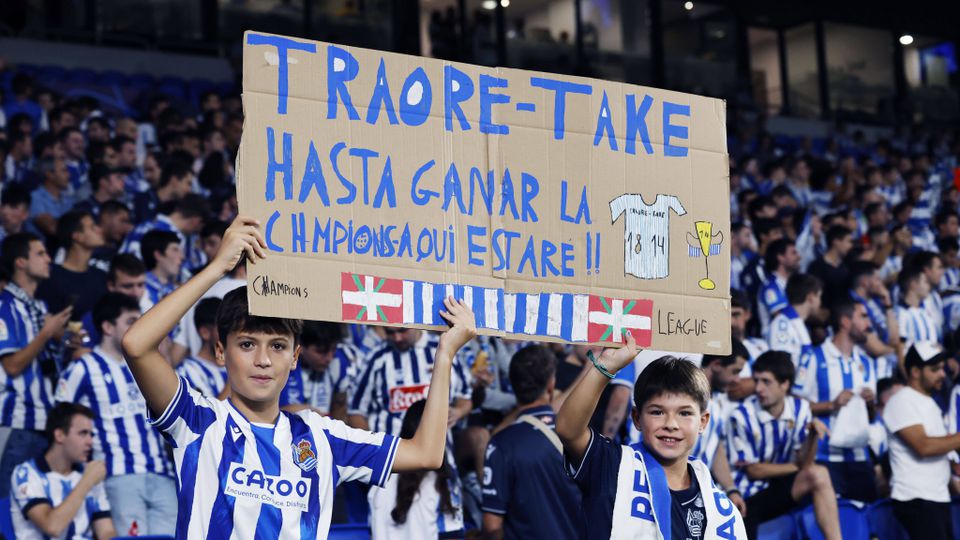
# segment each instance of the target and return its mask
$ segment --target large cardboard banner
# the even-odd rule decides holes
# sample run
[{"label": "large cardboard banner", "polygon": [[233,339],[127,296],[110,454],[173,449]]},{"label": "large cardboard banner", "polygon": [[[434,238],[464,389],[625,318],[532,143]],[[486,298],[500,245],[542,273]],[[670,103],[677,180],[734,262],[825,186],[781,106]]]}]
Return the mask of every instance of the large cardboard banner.
[{"label": "large cardboard banner", "polygon": [[437,329],[445,324],[438,314],[443,297],[452,293],[473,305],[481,333],[517,338],[585,343],[622,343],[627,331],[644,347],[685,352],[728,353],[730,349],[729,298],[729,194],[724,101],[606,81],[518,70],[490,68],[249,32],[244,41],[243,96],[246,118],[237,167],[240,210],[261,220],[270,252],[267,262],[248,267],[251,312],[263,315]]}]

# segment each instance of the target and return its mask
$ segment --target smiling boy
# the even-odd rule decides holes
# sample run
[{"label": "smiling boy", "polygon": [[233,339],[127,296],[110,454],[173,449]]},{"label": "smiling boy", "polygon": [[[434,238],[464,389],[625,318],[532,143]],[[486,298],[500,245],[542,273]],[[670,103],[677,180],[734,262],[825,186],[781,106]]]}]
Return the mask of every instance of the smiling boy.
[{"label": "smiling boy", "polygon": [[633,422],[642,435],[642,442],[629,446],[618,445],[588,428],[588,423],[603,389],[616,372],[632,362],[638,351],[633,337],[627,333],[627,345],[620,349],[606,349],[594,363],[596,369],[584,370],[558,414],[556,431],[562,441],[569,468],[582,492],[588,532],[591,538],[642,539],[746,539],[742,518],[726,495],[714,485],[706,465],[690,458],[691,452],[709,420],[707,405],[710,395],[709,383],[701,370],[691,362],[667,356],[653,361],[638,375],[634,388]]},{"label": "smiling boy", "polygon": [[161,341],[202,294],[245,257],[253,264],[265,257],[266,246],[257,221],[239,216],[227,231],[214,261],[146,313],[126,334],[123,343],[128,363],[156,419],[154,423],[173,447],[178,479],[179,511],[176,538],[247,538],[312,539],[326,536],[331,519],[334,488],[351,479],[382,486],[391,473],[440,468],[443,458],[452,357],[476,332],[473,314],[464,302],[448,298],[441,314],[452,326],[441,336],[423,419],[413,439],[402,440],[386,434],[357,430],[308,410],[297,413],[280,412],[279,395],[300,355],[299,337],[302,321],[249,315],[245,287],[226,294],[217,316],[216,362],[226,366],[232,396],[223,402],[205,398],[189,388],[157,351]]}]

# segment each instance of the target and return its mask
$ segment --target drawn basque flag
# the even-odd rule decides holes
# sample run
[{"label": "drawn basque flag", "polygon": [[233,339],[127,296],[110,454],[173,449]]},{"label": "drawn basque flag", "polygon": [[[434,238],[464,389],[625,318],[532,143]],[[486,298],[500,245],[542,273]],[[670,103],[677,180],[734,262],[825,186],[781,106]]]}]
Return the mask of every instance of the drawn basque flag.
[{"label": "drawn basque flag", "polygon": [[341,276],[342,304],[342,320],[347,321],[374,321],[398,324],[403,323],[403,281],[399,279],[393,279],[343,272]]},{"label": "drawn basque flag", "polygon": [[649,300],[627,300],[591,295],[589,301],[587,338],[588,342],[608,342],[621,343],[625,341],[624,333],[628,331],[632,333],[638,345],[642,347],[649,346],[652,340],[652,312],[653,302]]}]

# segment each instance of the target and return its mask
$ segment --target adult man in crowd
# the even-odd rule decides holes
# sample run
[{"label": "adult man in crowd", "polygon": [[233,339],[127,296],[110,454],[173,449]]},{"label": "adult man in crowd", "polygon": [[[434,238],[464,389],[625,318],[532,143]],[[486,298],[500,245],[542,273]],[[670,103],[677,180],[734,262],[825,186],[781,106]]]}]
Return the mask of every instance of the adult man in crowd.
[{"label": "adult man in crowd", "polygon": [[44,281],[38,288],[37,297],[45,302],[52,311],[59,311],[69,305],[73,307],[74,315],[77,319],[89,311],[106,290],[106,275],[103,271],[91,267],[90,262],[93,252],[104,244],[102,232],[89,211],[70,211],[61,217],[57,226],[57,236],[61,244],[66,250],[66,256],[62,264],[52,265],[50,278]]},{"label": "adult man in crowd", "polygon": [[758,524],[784,514],[802,505],[812,497],[817,521],[826,539],[841,539],[836,498],[827,468],[815,463],[818,439],[827,433],[825,426],[813,417],[806,400],[790,395],[796,367],[789,355],[782,351],[770,351],[763,354],[754,365],[755,394],[745,400],[731,414],[727,423],[728,453],[736,468],[735,477],[738,488],[746,499],[748,511],[745,520],[748,538],[756,539]]},{"label": "adult man in crowd", "polygon": [[97,413],[94,458],[106,461],[107,475],[105,486],[118,530],[129,535],[158,535],[173,534],[176,523],[177,501],[173,470],[160,434],[149,425],[146,404],[122,355],[121,342],[124,333],[140,316],[139,305],[132,297],[116,293],[107,293],[94,306],[94,323],[101,336],[100,344],[91,352],[71,364],[61,377],[56,392],[57,402],[76,402],[88,407]]},{"label": "adult man in crowd", "polygon": [[833,303],[843,300],[847,292],[848,274],[848,268],[846,264],[846,258],[853,247],[853,231],[842,225],[834,225],[827,230],[826,235],[827,251],[809,266],[807,272],[819,278],[823,286],[826,300],[825,305],[829,308]]},{"label": "adult man in crowd", "polygon": [[174,232],[159,230],[152,230],[145,235],[139,245],[141,257],[147,270],[146,281],[146,293],[151,307],[175,289],[179,282],[180,272],[183,260],[183,255],[179,238]]},{"label": "adult man in crowd", "polygon": [[68,191],[70,187],[70,179],[64,160],[56,158],[43,158],[39,164],[39,171],[43,178],[43,184],[33,191],[31,197],[31,216],[37,229],[48,237],[53,237],[56,233],[56,224],[58,219],[72,208],[75,201]]},{"label": "adult man in crowd", "polygon": [[543,346],[530,345],[515,353],[510,364],[510,380],[518,401],[518,420],[493,436],[487,446],[483,478],[483,531],[486,538],[521,539],[531,538],[578,539],[583,537],[585,525],[580,504],[580,494],[574,482],[563,470],[562,445],[554,431],[555,413],[550,405],[554,389],[556,360],[553,354]]},{"label": "adult man in crowd", "polygon": [[898,281],[901,294],[901,300],[895,311],[897,320],[898,333],[901,339],[908,343],[920,341],[939,341],[941,337],[942,327],[938,325],[936,320],[923,305],[923,300],[931,295],[931,285],[926,274],[916,267],[908,266],[901,271]]},{"label": "adult man in crowd", "polygon": [[47,420],[46,433],[50,443],[45,453],[19,465],[15,470],[12,483],[13,524],[17,540],[40,540],[48,538],[91,538],[84,533],[89,530],[97,540],[108,540],[117,536],[111,516],[111,510],[103,486],[106,470],[103,461],[89,461],[94,439],[94,425],[95,413],[87,407],[73,403],[59,403],[51,410]]},{"label": "adult man in crowd", "polygon": [[894,394],[884,408],[883,419],[890,435],[888,439],[892,472],[891,484],[894,514],[907,531],[912,540],[945,540],[953,538],[948,484],[950,476],[949,454],[960,449],[960,434],[948,435],[943,422],[941,410],[931,395],[940,390],[945,379],[944,364],[947,357],[940,345],[934,342],[919,342],[911,345],[906,354],[904,363],[908,381],[907,386]]},{"label": "adult man in crowd", "polygon": [[836,304],[832,310],[832,327],[834,335],[822,344],[811,348],[802,356],[794,390],[795,395],[810,400],[812,413],[830,428],[830,435],[820,440],[816,460],[828,468],[835,489],[840,496],[858,501],[871,502],[876,498],[876,486],[869,454],[869,419],[873,414],[876,384],[874,364],[862,349],[869,323],[864,306],[848,300]]},{"label": "adult man in crowd", "polygon": [[9,184],[4,187],[2,194],[2,200],[0,200],[0,241],[10,235],[22,232],[30,214],[30,192],[23,186],[16,184]]},{"label": "adult man in crowd", "polygon": [[90,212],[95,218],[99,219],[102,206],[109,201],[118,201],[125,195],[124,170],[117,168],[110,168],[101,164],[93,166],[89,174],[92,191],[91,196],[76,204],[74,208]]},{"label": "adult man in crowd", "polygon": [[773,320],[768,330],[767,340],[770,349],[784,351],[790,354],[795,366],[799,364],[801,354],[805,348],[811,346],[811,339],[805,322],[820,310],[823,287],[823,283],[816,277],[809,274],[795,274],[790,279],[787,286],[787,297],[790,305],[783,309]]},{"label": "adult man in crowd", "polygon": [[766,271],[767,278],[759,293],[757,301],[759,318],[761,325],[761,330],[765,331],[774,316],[789,305],[786,295],[786,286],[790,277],[800,270],[800,256],[793,241],[788,239],[780,239],[771,243],[764,255],[764,267]]},{"label": "adult man in crowd", "polygon": [[43,432],[46,426],[47,412],[52,403],[52,379],[57,370],[57,361],[62,353],[61,340],[73,307],[68,307],[55,314],[48,314],[46,304],[34,297],[39,284],[50,277],[50,258],[41,239],[29,233],[19,233],[6,238],[0,246],[0,258],[5,274],[12,277],[0,295],[0,356],[5,384],[0,389],[0,426],[12,428],[0,462],[0,493],[8,493],[11,474],[15,466],[43,452],[47,442]]},{"label": "adult man in crowd", "polygon": [[309,409],[342,421],[347,419],[347,394],[353,362],[360,352],[342,343],[345,337],[343,327],[338,323],[311,321],[305,321],[300,340],[301,354],[296,369],[292,372],[280,397],[281,408],[293,412]]}]

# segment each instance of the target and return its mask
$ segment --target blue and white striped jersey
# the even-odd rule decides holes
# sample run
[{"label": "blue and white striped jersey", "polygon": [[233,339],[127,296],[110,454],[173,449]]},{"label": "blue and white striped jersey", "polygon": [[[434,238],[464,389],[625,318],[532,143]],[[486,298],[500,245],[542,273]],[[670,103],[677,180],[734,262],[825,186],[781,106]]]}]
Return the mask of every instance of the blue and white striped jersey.
[{"label": "blue and white striped jersey", "polygon": [[889,338],[889,331],[886,312],[879,302],[875,298],[869,297],[864,297],[851,290],[849,294],[854,301],[863,305],[871,322],[872,329],[883,342],[887,342]]},{"label": "blue and white striped jersey", "polygon": [[723,442],[726,437],[725,428],[725,415],[718,395],[715,392],[709,401],[707,410],[710,414],[707,426],[699,436],[696,444],[693,448],[690,455],[692,459],[696,459],[701,461],[706,464],[708,468],[712,468],[717,449]]},{"label": "blue and white striped jersey", "polygon": [[[27,511],[39,504],[49,504],[52,508],[61,505],[83,477],[82,467],[78,467],[65,476],[51,470],[43,455],[16,466],[11,480],[10,509],[17,540],[46,540],[50,538],[27,518]],[[62,535],[56,538],[63,540],[94,540],[92,525],[96,520],[110,517],[110,506],[102,483],[93,487],[86,495],[84,503]]]},{"label": "blue and white striped jersey", "polygon": [[227,384],[227,372],[225,367],[219,366],[212,362],[193,356],[187,356],[176,369],[176,373],[187,380],[188,384],[204,396],[216,399]]},{"label": "blue and white striped jersey", "polygon": [[767,330],[766,336],[768,344],[771,350],[789,352],[795,367],[799,364],[801,354],[805,348],[811,346],[811,339],[805,322],[797,313],[793,306],[786,306],[773,320]]},{"label": "blue and white striped jersey", "polygon": [[898,323],[899,335],[902,341],[909,343],[920,341],[941,341],[942,335],[941,329],[931,317],[929,311],[921,307],[911,307],[903,305],[898,305],[895,309]]},{"label": "blue and white striped jersey", "polygon": [[944,309],[942,297],[937,291],[932,291],[923,301],[921,305],[928,313],[931,319],[939,330],[941,333],[944,325]]},{"label": "blue and white striped jersey", "polygon": [[[823,344],[809,349],[802,356],[793,391],[795,395],[808,399],[813,403],[833,401],[843,390],[851,390],[857,397],[863,388],[870,387],[875,393],[877,380],[873,360],[861,349],[855,346],[851,358],[845,358],[833,343],[832,339],[828,339]],[[869,457],[868,446],[866,442],[862,448],[841,448],[830,446],[828,437],[820,440],[817,453],[817,461],[842,462],[860,462],[867,461]],[[830,429],[837,414],[820,418]],[[864,441],[868,439],[868,427],[865,423],[862,427]]]},{"label": "blue and white striped jersey", "polygon": [[[348,413],[352,415],[362,415],[367,417],[372,430],[399,435],[404,412],[415,402],[426,398],[429,388],[435,356],[439,342],[436,335],[425,332],[414,347],[402,352],[387,344],[369,356],[352,389],[353,394],[348,404]],[[460,398],[470,399],[472,394],[469,371],[458,354],[452,361],[450,401]]]},{"label": "blue and white striped jersey", "polygon": [[758,307],[758,315],[761,325],[761,330],[765,332],[773,317],[781,310],[789,306],[785,291],[786,287],[786,280],[775,274],[770,276],[760,290],[757,303]]},{"label": "blue and white striped jersey", "polygon": [[[47,347],[29,364],[21,374],[12,377],[0,368],[0,425],[13,428],[43,431],[46,425],[47,411],[52,405],[52,396],[53,392],[51,380],[44,375],[42,366],[55,361],[47,356]],[[13,295],[7,288],[0,292],[0,356],[8,355],[27,347],[39,331],[23,301]]]},{"label": "blue and white striped jersey", "polygon": [[178,513],[175,537],[179,539],[204,540],[209,538],[303,540],[327,537],[332,514],[334,489],[341,483],[356,480],[382,487],[391,471],[400,439],[387,434],[362,431],[310,411],[295,413],[281,412],[275,425],[251,424],[228,400],[218,401],[203,397],[180,378],[179,390],[164,412],[153,422],[172,446],[178,479]]},{"label": "blue and white striped jersey", "polygon": [[149,300],[151,306],[155,305],[166,296],[173,292],[176,288],[176,283],[162,283],[156,275],[152,272],[148,271],[145,275],[145,295]]},{"label": "blue and white striped jersey", "polygon": [[311,369],[305,365],[302,359],[298,362],[297,368],[291,373],[286,384],[279,397],[280,406],[303,404],[309,405],[322,414],[329,414],[334,395],[348,392],[353,362],[361,353],[350,345],[340,344],[335,351],[333,358],[325,371],[319,372]]},{"label": "blue and white striped jersey", "polygon": [[172,476],[173,470],[160,434],[150,427],[146,403],[125,360],[110,357],[97,346],[92,352],[73,362],[62,375],[56,390],[56,401],[78,403],[88,407],[96,413],[94,421],[96,436],[94,440],[94,458],[105,462],[108,476],[150,473]]},{"label": "blue and white striped jersey", "polygon": [[943,276],[939,285],[939,290],[942,291],[949,289],[954,289],[960,286],[960,268],[956,267],[946,267]]},{"label": "blue and white striped jersey", "polygon": [[787,396],[784,401],[784,407],[779,417],[774,417],[762,407],[757,397],[753,395],[745,399],[731,414],[727,422],[728,457],[732,463],[743,464],[733,470],[735,485],[746,499],[767,488],[768,482],[764,480],[751,480],[746,474],[746,466],[758,463],[780,464],[793,462],[796,454],[802,446],[807,437],[807,426],[813,418],[808,401],[794,396]]}]

